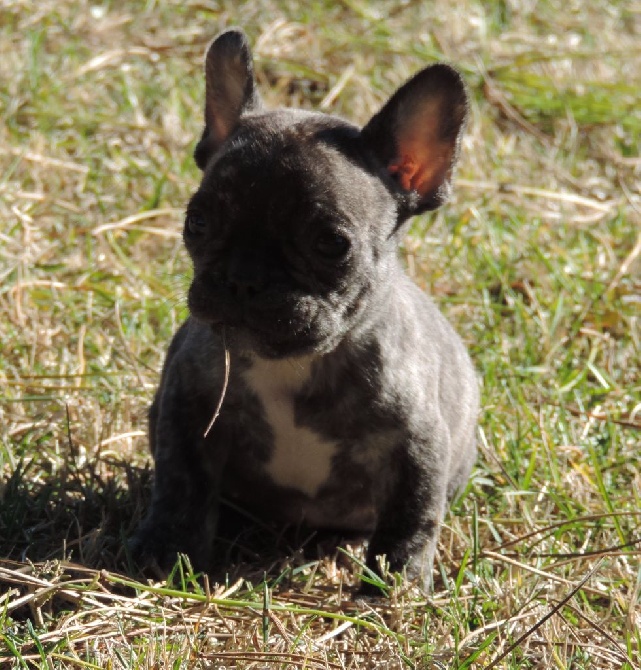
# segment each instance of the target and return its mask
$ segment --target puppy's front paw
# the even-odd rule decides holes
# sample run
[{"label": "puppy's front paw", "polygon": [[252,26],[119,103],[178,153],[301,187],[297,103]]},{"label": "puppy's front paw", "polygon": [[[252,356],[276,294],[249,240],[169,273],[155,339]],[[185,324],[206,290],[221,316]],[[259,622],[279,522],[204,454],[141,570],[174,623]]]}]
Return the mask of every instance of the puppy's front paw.
[{"label": "puppy's front paw", "polygon": [[205,569],[203,551],[195,549],[189,539],[169,524],[155,522],[151,519],[147,519],[141,525],[134,535],[130,538],[127,544],[128,550],[134,565],[144,572],[159,578],[164,578],[175,564],[180,553],[188,555],[194,565]]},{"label": "puppy's front paw", "polygon": [[356,601],[367,600],[374,598],[385,598],[389,597],[389,588],[383,583],[379,584],[370,582],[362,581],[355,595]]}]

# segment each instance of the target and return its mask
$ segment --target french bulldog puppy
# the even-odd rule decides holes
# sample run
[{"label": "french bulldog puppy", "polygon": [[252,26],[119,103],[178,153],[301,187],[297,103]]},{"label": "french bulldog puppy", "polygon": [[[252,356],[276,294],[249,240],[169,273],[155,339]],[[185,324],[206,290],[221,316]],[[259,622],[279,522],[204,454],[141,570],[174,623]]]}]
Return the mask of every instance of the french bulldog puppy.
[{"label": "french bulldog puppy", "polygon": [[382,554],[393,571],[403,571],[429,589],[440,522],[450,499],[466,482],[475,459],[475,434],[479,400],[476,375],[463,343],[430,300],[406,277],[396,253],[410,216],[439,207],[448,197],[468,108],[465,87],[457,71],[442,63],[425,68],[404,84],[362,129],[334,116],[293,109],[265,110],[256,88],[251,51],[244,33],[233,28],[217,36],[206,54],[205,128],[194,155],[204,177],[187,208],[183,239],[193,262],[194,275],[188,296],[190,315],[171,343],[150,415],[150,443],[156,467],[151,509],[130,544],[137,561],[171,566],[178,552],[187,552],[196,568],[207,570],[213,551],[221,496],[271,522],[368,535],[367,566],[377,572]]}]

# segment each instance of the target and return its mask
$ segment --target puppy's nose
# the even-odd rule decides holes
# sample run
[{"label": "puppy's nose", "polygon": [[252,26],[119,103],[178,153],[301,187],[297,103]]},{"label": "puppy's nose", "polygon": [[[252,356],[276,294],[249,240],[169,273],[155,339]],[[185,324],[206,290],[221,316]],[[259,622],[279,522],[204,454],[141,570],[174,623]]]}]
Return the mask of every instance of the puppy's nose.
[{"label": "puppy's nose", "polygon": [[242,299],[252,298],[262,290],[263,284],[252,278],[244,278],[228,279],[227,286],[231,294],[235,297]]},{"label": "puppy's nose", "polygon": [[252,298],[262,291],[265,285],[265,264],[258,254],[254,252],[247,251],[243,253],[235,255],[231,260],[228,267],[226,284],[228,289],[233,296],[242,299]]}]

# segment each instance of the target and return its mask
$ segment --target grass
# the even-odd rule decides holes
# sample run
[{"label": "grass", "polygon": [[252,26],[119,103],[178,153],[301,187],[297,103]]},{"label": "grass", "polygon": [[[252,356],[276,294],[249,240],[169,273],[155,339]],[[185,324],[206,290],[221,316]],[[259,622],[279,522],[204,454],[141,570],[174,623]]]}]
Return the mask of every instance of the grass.
[{"label": "grass", "polygon": [[[0,478],[0,666],[10,668],[573,668],[637,668],[641,666],[641,475],[638,458],[641,432],[641,131],[639,117],[641,9],[637,2],[521,2],[409,3],[391,0],[291,3],[284,0],[127,2],[0,0]],[[202,118],[202,53],[211,36],[227,24],[243,24],[256,46],[257,72],[267,102],[318,108],[364,122],[400,82],[426,63],[442,58],[458,64],[470,86],[472,113],[453,201],[434,216],[417,218],[402,250],[410,272],[433,296],[467,342],[484,383],[479,466],[442,532],[435,592],[427,601],[400,579],[392,582],[389,598],[363,605],[352,601],[361,548],[308,563],[300,553],[230,565],[217,582],[198,579],[183,561],[167,582],[155,583],[131,576],[123,546],[147,505],[151,473],[146,448],[145,415],[169,338],[184,317],[189,268],[180,240],[182,210],[199,177],[190,155]]]}]

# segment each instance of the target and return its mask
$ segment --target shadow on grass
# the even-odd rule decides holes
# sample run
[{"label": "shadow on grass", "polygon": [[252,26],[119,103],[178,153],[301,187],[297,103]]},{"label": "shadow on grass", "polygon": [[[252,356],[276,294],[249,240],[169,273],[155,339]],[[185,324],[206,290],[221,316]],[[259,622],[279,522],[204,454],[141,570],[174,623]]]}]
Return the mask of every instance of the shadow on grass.
[{"label": "shadow on grass", "polygon": [[0,506],[0,555],[8,560],[40,562],[50,560],[68,560],[88,567],[122,571],[126,568],[125,542],[136,526],[148,502],[151,485],[151,467],[136,467],[127,462],[108,459],[98,459],[78,465],[72,461],[63,469],[47,473],[46,464],[36,461],[20,462],[6,482]]},{"label": "shadow on grass", "polygon": [[[127,540],[134,532],[149,506],[152,480],[151,466],[137,467],[126,461],[99,458],[79,465],[72,462],[64,469],[48,474],[43,472],[43,464],[33,461],[20,463],[6,482],[0,501],[0,558],[8,561],[42,563],[48,561],[63,560],[92,569],[123,573],[135,578],[160,577],[142,572],[131,562],[127,549]],[[221,585],[243,578],[253,582],[260,581],[266,576],[280,578],[294,569],[324,556],[331,556],[340,563],[349,562],[337,549],[346,543],[362,544],[362,537],[342,538],[331,532],[321,533],[304,528],[278,529],[247,517],[242,511],[222,505],[214,562],[209,576]]]}]

